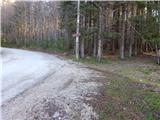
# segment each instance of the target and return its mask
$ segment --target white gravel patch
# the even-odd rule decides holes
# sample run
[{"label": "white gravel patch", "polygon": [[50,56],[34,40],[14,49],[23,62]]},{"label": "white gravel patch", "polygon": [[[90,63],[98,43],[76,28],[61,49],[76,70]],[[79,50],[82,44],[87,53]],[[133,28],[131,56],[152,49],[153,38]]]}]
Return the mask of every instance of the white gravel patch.
[{"label": "white gravel patch", "polygon": [[[101,77],[100,73],[87,69],[84,65],[78,64],[71,61],[65,61],[58,58],[54,56],[37,52],[32,52],[29,54],[36,54],[41,55],[45,57],[48,56],[49,62],[44,65],[44,73],[48,75],[45,79],[40,82],[36,84],[37,79],[32,79],[31,85],[24,91],[18,93],[18,95],[8,101],[5,101],[1,107],[2,111],[2,119],[5,120],[93,120],[97,120],[98,116],[92,106],[88,103],[84,102],[86,100],[92,100],[92,97],[86,97],[87,94],[96,95],[98,94],[98,90],[101,85],[103,85],[99,82],[95,82]],[[42,69],[40,67],[38,72],[34,71],[32,72],[36,73],[31,75],[36,76],[41,76]],[[27,76],[28,80],[33,77]],[[50,66],[48,71],[47,66]],[[10,60],[8,58],[5,62]],[[54,70],[51,72],[49,71]],[[33,59],[33,57],[30,58]],[[27,52],[29,51],[24,51]],[[33,62],[34,64],[34,59]]]}]

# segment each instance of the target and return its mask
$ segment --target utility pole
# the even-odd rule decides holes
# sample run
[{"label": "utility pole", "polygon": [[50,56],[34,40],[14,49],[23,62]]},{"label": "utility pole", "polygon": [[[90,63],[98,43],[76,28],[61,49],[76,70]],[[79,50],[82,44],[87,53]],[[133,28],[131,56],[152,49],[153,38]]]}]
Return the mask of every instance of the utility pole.
[{"label": "utility pole", "polygon": [[78,61],[79,57],[79,34],[80,36],[79,30],[80,16],[80,0],[78,0],[77,7],[77,22],[76,35],[76,58]]}]

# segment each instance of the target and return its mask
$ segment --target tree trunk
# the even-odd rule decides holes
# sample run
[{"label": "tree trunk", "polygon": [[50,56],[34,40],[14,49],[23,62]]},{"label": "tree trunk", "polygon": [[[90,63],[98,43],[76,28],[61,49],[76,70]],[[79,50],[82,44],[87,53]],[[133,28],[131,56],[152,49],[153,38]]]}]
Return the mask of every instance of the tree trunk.
[{"label": "tree trunk", "polygon": [[[157,44],[159,45],[156,45],[157,58],[157,62],[160,66],[160,40]],[[159,23],[158,26],[159,24],[158,28],[158,32],[160,35],[160,17],[158,17],[158,21]],[[160,14],[160,6],[158,9],[158,14]],[[157,5],[158,5],[159,7],[160,3],[159,1]],[[158,47],[159,47],[159,48],[158,49]]]},{"label": "tree trunk", "polygon": [[131,43],[129,46],[129,58],[133,57],[132,56],[132,49],[133,45]]},{"label": "tree trunk", "polygon": [[[120,47],[120,59],[122,59],[123,61],[124,57],[124,49],[125,35],[125,21],[126,17],[125,19],[126,15],[125,17],[126,13],[126,10],[124,10],[122,9],[122,5],[120,8],[120,16],[122,16],[122,19],[120,20],[121,22],[120,26],[122,27],[119,27],[123,30],[121,30],[121,34]],[[125,9],[125,7],[123,8]]]},{"label": "tree trunk", "polygon": [[68,11],[66,9],[65,13],[64,18],[66,22],[64,22],[64,26],[65,32],[64,30],[64,35],[66,42],[66,48],[69,49],[69,43],[70,45],[69,40],[69,31],[68,33],[69,29],[67,24],[68,20]]},{"label": "tree trunk", "polygon": [[76,35],[76,58],[78,61],[79,57],[79,29],[80,15],[80,0],[78,0],[77,7],[77,22]]},{"label": "tree trunk", "polygon": [[81,44],[81,58],[84,58],[84,39],[82,37]]},{"label": "tree trunk", "polygon": [[97,44],[97,41],[94,37],[94,41],[93,50],[93,56],[96,57]]},{"label": "tree trunk", "polygon": [[[93,36],[93,56],[96,57],[97,53],[97,33],[94,33]],[[96,22],[94,20],[93,25],[94,26],[96,26]]]},{"label": "tree trunk", "polygon": [[97,61],[100,62],[101,61],[102,51],[102,41],[101,37],[102,31],[102,9],[103,8],[99,7],[99,26],[98,39],[98,46],[97,57]]},{"label": "tree trunk", "polygon": [[81,43],[81,58],[84,58],[84,38],[82,38]]},{"label": "tree trunk", "polygon": [[156,58],[157,64],[160,64],[160,50],[159,50],[157,45],[155,46],[156,50]]},{"label": "tree trunk", "polygon": [[[84,38],[82,38],[81,43],[81,58],[84,58]],[[82,27],[85,28],[85,16],[83,16],[82,20],[83,18],[82,23]]]},{"label": "tree trunk", "polygon": [[134,55],[137,56],[138,54],[138,44],[137,40],[135,40],[135,44]]},{"label": "tree trunk", "polygon": [[132,30],[131,32],[131,25],[130,24],[132,24],[132,20],[131,23],[128,22],[130,21],[128,21],[131,17],[133,14],[131,7],[132,8],[131,4],[132,6],[132,3],[128,3],[127,12],[127,22],[128,20],[127,24],[127,40],[129,43],[129,49],[128,47],[129,50],[128,55],[130,59],[132,57],[132,53],[133,49],[132,51],[134,41],[133,37],[134,39],[133,32]]},{"label": "tree trunk", "polygon": [[112,42],[112,53],[115,54],[115,39],[113,39]]}]

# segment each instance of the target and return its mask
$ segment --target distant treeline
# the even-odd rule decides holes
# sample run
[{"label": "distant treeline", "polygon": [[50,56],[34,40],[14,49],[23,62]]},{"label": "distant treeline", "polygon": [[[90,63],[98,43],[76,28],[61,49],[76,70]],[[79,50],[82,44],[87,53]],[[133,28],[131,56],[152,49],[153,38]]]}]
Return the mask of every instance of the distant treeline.
[{"label": "distant treeline", "polygon": [[[47,44],[47,43],[57,39],[60,33],[59,30],[59,15],[57,7],[58,7],[58,3],[54,2],[45,2],[41,1],[39,2],[21,1],[17,1],[17,2],[10,4],[8,3],[9,8],[8,6],[7,8],[7,3],[4,2],[3,5],[4,5],[2,9],[2,43],[10,44],[15,44],[18,46],[23,46],[36,45]],[[9,9],[14,10],[13,14],[7,17],[8,18],[3,17],[3,14],[7,14],[8,9]],[[6,19],[10,19],[7,22],[6,21],[5,23]]]},{"label": "distant treeline", "polygon": [[[159,65],[160,63],[160,1],[137,1],[127,2],[113,1],[115,2],[107,1],[96,2],[88,1],[81,1],[79,10],[80,14],[79,37],[79,46],[78,53],[81,58],[83,58],[86,56],[94,56],[99,62],[104,53],[112,54],[116,54],[118,53],[121,59],[125,59],[125,57],[129,57],[136,56],[145,52],[152,52],[156,53],[156,60]],[[9,23],[2,22],[2,41],[2,45],[13,44],[20,46],[29,46],[34,44],[43,46],[48,47],[54,47],[58,46],[65,49],[70,50],[76,49],[75,46],[76,27],[77,15],[77,1],[53,2],[54,1],[46,2],[26,2],[15,2],[13,6],[14,6],[14,13],[9,19]],[[6,13],[2,11],[4,15]],[[2,18],[2,21],[6,20]]]}]

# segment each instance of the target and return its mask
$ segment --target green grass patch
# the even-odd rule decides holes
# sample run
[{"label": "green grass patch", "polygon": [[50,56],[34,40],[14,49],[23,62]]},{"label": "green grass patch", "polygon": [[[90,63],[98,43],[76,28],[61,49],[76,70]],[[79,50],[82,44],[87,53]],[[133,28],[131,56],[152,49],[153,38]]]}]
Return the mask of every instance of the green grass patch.
[{"label": "green grass patch", "polygon": [[[127,113],[121,109],[119,108],[123,107],[127,109],[129,108],[133,110],[131,111],[137,113],[141,113],[144,115],[143,118],[145,120],[156,120],[160,119],[155,116],[154,115],[155,112],[159,112],[160,110],[160,94],[153,92],[148,89],[143,89],[143,87],[139,86],[136,87],[134,80],[130,79],[127,77],[115,77],[114,75],[113,79],[110,79],[110,84],[106,86],[106,92],[105,90],[106,96],[110,96],[110,97],[115,100],[111,101],[110,102],[110,103],[106,105],[104,111],[100,114],[100,118],[104,118],[106,116],[110,116],[115,110],[116,109],[116,112],[114,116],[117,120],[128,120],[132,115],[132,113]],[[116,106],[117,108],[115,108],[114,104],[117,104],[118,102],[118,106]],[[141,82],[140,84],[142,84]]]},{"label": "green grass patch", "polygon": [[45,41],[40,44],[33,43],[27,46],[26,47],[26,48],[35,49],[45,50],[51,52],[61,52],[59,53],[64,52],[70,51],[68,49],[62,46],[60,46],[53,42],[49,42]]},{"label": "green grass patch", "polygon": [[138,68],[138,71],[142,72],[143,74],[148,75],[152,74],[153,71],[151,69],[147,68]]},{"label": "green grass patch", "polygon": [[47,50],[57,52],[65,52],[70,50],[63,48],[52,47],[49,47],[48,49],[47,47]]},{"label": "green grass patch", "polygon": [[152,73],[156,70],[148,68],[136,67],[131,67],[129,68],[124,68],[118,73],[124,77],[126,77],[130,80],[132,81],[139,82],[147,84],[149,84],[156,87],[160,87],[160,82],[157,77],[153,77]]},{"label": "green grass patch", "polygon": [[112,102],[106,102],[104,106],[104,111],[101,111],[100,114],[100,120],[110,120],[111,116],[112,118],[112,113],[116,112],[115,111],[115,108]]},{"label": "green grass patch", "polygon": [[160,95],[154,92],[147,92],[145,95],[144,100],[149,106],[152,111],[160,111]]},{"label": "green grass patch", "polygon": [[147,112],[144,118],[144,120],[156,120],[153,115],[152,112]]},{"label": "green grass patch", "polygon": [[74,61],[86,64],[111,64],[112,62],[106,59],[102,58],[101,61],[102,62],[97,62],[96,58],[94,57],[87,57],[83,59],[81,57],[78,61],[75,57],[72,58],[73,60]]}]

